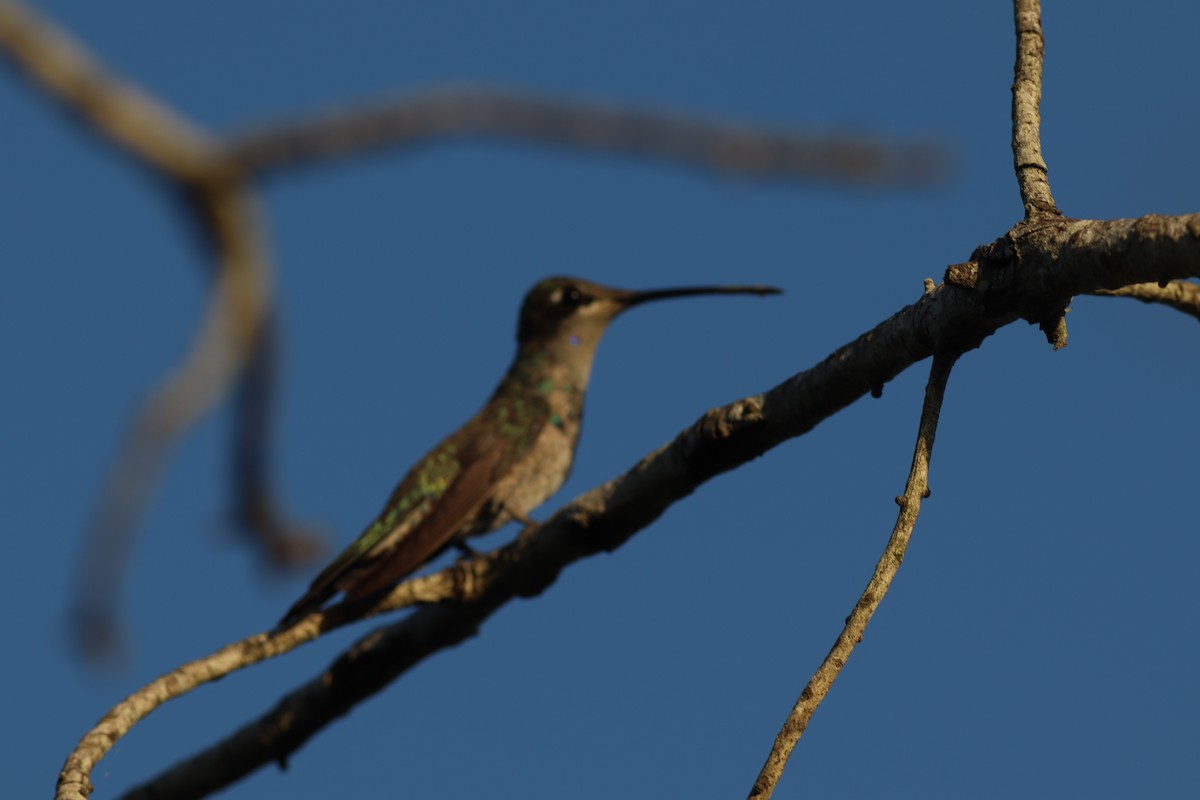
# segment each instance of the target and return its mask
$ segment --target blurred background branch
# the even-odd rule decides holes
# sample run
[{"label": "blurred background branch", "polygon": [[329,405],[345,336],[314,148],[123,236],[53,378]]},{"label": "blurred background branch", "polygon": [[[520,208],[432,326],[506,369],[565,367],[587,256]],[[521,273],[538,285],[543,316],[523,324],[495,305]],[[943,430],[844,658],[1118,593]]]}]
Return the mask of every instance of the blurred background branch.
[{"label": "blurred background branch", "polygon": [[86,655],[111,656],[120,645],[119,598],[138,527],[174,446],[204,414],[238,387],[232,457],[236,520],[254,538],[269,564],[285,568],[307,565],[324,550],[319,536],[309,527],[293,521],[272,490],[269,446],[278,333],[272,286],[273,259],[253,180],[289,167],[388,148],[409,147],[451,137],[478,136],[568,147],[587,152],[630,154],[755,178],[908,189],[945,183],[954,168],[946,147],[929,141],[898,145],[879,138],[760,130],[647,109],[535,97],[510,90],[478,88],[446,89],[250,129],[227,138],[204,130],[106,67],[81,44],[26,4],[9,0],[0,4],[0,55],[89,130],[178,189],[187,199],[214,254],[214,278],[209,310],[198,326],[192,351],[141,407],[111,468],[84,543],[72,613],[76,640]]},{"label": "blurred background branch", "polygon": [[445,87],[415,95],[258,127],[230,137],[226,154],[241,167],[262,174],[297,165],[351,155],[386,147],[410,146],[459,137],[483,137],[602,153],[626,154],[680,163],[695,168],[755,178],[910,189],[945,184],[954,173],[953,161],[946,146],[930,140],[903,144],[876,137],[766,130],[653,109],[635,109],[615,104],[540,97],[508,89],[481,87]]}]

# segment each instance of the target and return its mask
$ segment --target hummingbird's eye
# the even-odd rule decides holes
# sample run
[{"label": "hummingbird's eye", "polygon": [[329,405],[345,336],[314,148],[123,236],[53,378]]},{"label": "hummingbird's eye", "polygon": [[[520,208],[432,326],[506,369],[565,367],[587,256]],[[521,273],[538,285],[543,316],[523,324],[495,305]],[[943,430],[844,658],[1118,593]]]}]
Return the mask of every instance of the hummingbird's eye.
[{"label": "hummingbird's eye", "polygon": [[561,291],[559,298],[559,304],[567,308],[574,308],[587,303],[589,299],[575,286],[566,286]]}]

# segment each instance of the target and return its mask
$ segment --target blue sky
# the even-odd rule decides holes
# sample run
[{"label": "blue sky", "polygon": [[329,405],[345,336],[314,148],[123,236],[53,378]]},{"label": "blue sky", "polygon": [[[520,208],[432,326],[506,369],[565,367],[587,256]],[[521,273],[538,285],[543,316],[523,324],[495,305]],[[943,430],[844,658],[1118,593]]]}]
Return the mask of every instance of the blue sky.
[{"label": "blue sky", "polygon": [[[1004,232],[1021,214],[1008,145],[1013,26],[1007,3],[550,3],[164,4],[141,1],[44,5],[113,67],[212,130],[439,83],[484,82],[770,125],[904,137],[934,135],[954,144],[963,170],[947,189],[891,193],[733,179],[645,161],[482,142],[454,142],[281,175],[265,187],[287,349],[277,447],[282,496],[343,545],[371,518],[408,465],[480,406],[509,360],[519,297],[540,276],[565,272],[633,288],[736,281],[782,285],[782,298],[711,298],[645,307],[617,321],[599,351],[576,470],[547,511],[624,469],[711,407],[773,386],[919,297],[922,282]],[[964,358],[951,378],[924,512],[898,582],[792,760],[776,797],[1188,796],[1194,792],[1200,662],[1193,566],[1200,557],[1196,509],[1196,320],[1129,301],[1081,298],[1069,316],[1070,346],[1054,354],[1034,327],[1011,325]],[[621,550],[572,567],[544,596],[505,607],[470,642],[438,655],[310,742],[284,773],[266,768],[222,796],[311,798],[402,791],[413,796],[736,797],[747,792],[789,707],[838,632],[890,531],[911,454],[926,364],[804,436],[705,486]],[[204,261],[157,184],[74,127],[8,70],[0,70],[0,214],[6,281],[0,297],[0,350],[8,379],[0,411],[0,523],[11,556],[3,592],[13,629],[0,677],[12,741],[4,755],[11,796],[46,796],[70,747],[114,703],[161,672],[272,624],[307,582],[268,574],[224,526],[228,408],[210,414],[177,451],[146,520],[124,599],[132,650],[123,671],[93,672],[73,659],[63,627],[82,531],[133,407],[185,351],[204,302]],[[1043,143],[1057,204],[1070,216],[1103,218],[1195,212],[1200,108],[1195,101],[1197,8],[1188,4],[1091,2],[1048,7]],[[128,787],[262,712],[370,627],[361,625],[168,704],[121,742],[93,775],[99,798]]]}]

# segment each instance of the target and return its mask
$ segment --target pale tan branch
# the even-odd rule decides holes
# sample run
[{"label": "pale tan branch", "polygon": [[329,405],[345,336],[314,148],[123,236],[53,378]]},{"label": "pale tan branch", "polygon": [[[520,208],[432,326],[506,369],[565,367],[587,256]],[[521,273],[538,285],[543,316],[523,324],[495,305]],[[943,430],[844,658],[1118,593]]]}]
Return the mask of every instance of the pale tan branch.
[{"label": "pale tan branch", "polygon": [[878,138],[765,131],[751,126],[736,126],[660,111],[542,97],[502,89],[482,88],[447,88],[329,113],[313,118],[267,125],[230,138],[226,153],[243,168],[260,174],[307,162],[354,155],[373,148],[408,146],[432,140],[466,136],[489,137],[667,159],[710,170],[762,177],[878,185],[927,185],[946,181],[953,168],[945,147],[929,142],[894,144]]},{"label": "pale tan branch", "polygon": [[[1153,277],[1193,277],[1200,268],[1200,216],[1086,222],[1073,220],[1016,232],[976,252],[977,260],[951,267],[948,281],[814,366],[767,392],[715,410],[622,476],[578,498],[537,529],[503,549],[433,575],[400,584],[373,612],[426,603],[404,620],[369,634],[321,677],[284,699],[275,710],[136,791],[157,792],[160,780],[172,787],[225,785],[259,766],[286,758],[317,731],[424,658],[473,634],[480,622],[514,597],[537,594],[552,584],[565,566],[591,554],[616,548],[705,481],[803,433],[933,352],[965,352],[998,328],[1066,295],[1141,282]],[[78,799],[93,764],[139,719],[168,697],[154,689],[149,700],[136,693],[83,739],[63,769],[72,781],[57,797]],[[337,606],[324,612],[316,612],[271,640],[274,655],[344,623],[360,610]],[[210,665],[196,661],[195,673],[207,681],[247,664]],[[162,680],[177,696],[199,685],[166,675]],[[135,719],[125,707],[140,708]]]},{"label": "pale tan branch", "polygon": [[53,98],[120,149],[178,181],[199,182],[211,177],[216,161],[216,143],[202,131],[135,87],[106,70],[75,40],[24,4],[13,0],[0,1],[0,53],[6,53],[25,74]]},{"label": "pale tan branch", "polygon": [[1156,282],[1140,283],[1111,290],[1096,290],[1088,293],[1095,296],[1116,297],[1128,297],[1150,304],[1161,304],[1200,320],[1200,284],[1175,280],[1162,285]]},{"label": "pale tan branch", "polygon": [[1014,11],[1016,34],[1016,57],[1012,90],[1012,146],[1016,175],[1027,220],[1062,214],[1055,205],[1048,180],[1048,168],[1042,154],[1040,135],[1040,110],[1045,44],[1041,23],[1041,0],[1014,0]]},{"label": "pale tan branch", "polygon": [[900,508],[893,531],[868,584],[846,621],[843,629],[829,653],[808,682],[776,738],[772,749],[749,794],[750,800],[767,800],[772,796],[789,758],[816,709],[825,698],[863,636],[870,621],[888,591],[903,560],[916,523],[922,501],[928,491],[928,471],[947,380],[959,353],[935,354],[928,381],[913,458],[903,495],[895,498]]},{"label": "pale tan branch", "polygon": [[109,711],[79,743],[60,773],[55,798],[72,798],[76,800],[86,799],[93,789],[89,774],[95,764],[138,722],[165,702],[203,684],[219,678],[231,672],[275,656],[291,648],[282,648],[265,633],[230,645],[203,659],[186,664],[143,687]]}]

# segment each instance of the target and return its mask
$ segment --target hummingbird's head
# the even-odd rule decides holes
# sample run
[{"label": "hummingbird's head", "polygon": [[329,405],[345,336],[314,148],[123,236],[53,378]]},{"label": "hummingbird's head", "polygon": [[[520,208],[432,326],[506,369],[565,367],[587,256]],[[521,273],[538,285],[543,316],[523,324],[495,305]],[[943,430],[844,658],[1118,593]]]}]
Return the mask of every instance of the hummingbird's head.
[{"label": "hummingbird's head", "polygon": [[642,303],[675,297],[710,294],[778,294],[780,289],[763,286],[721,286],[689,287],[641,291],[618,289],[567,276],[557,276],[541,280],[525,295],[516,336],[520,344],[561,342],[594,350],[609,323],[624,310]]},{"label": "hummingbird's head", "polygon": [[517,338],[520,343],[561,339],[574,339],[573,344],[597,342],[610,321],[630,304],[624,298],[635,293],[606,287],[577,278],[558,276],[540,280],[525,296],[520,315]]}]

